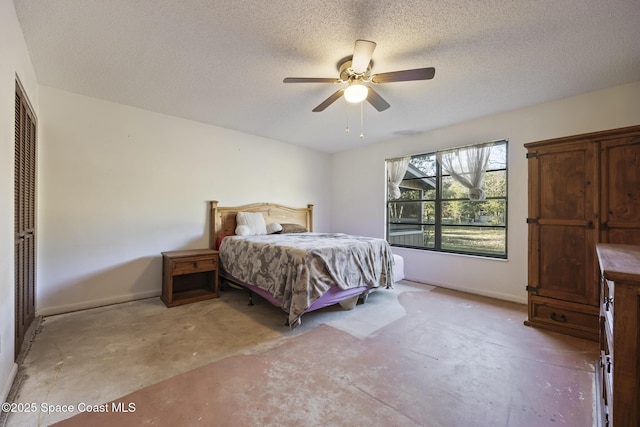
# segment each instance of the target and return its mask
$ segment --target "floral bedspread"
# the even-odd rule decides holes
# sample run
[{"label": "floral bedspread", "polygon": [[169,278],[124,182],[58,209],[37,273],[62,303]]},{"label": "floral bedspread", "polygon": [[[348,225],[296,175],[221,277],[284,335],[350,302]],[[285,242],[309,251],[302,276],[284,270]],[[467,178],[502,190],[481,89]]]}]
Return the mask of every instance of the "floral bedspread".
[{"label": "floral bedspread", "polygon": [[383,239],[349,235],[341,233],[293,233],[250,236],[229,236],[224,238],[220,246],[220,260],[222,267],[227,273],[243,282],[257,286],[267,291],[282,302],[282,307],[289,315],[289,324],[293,329],[300,324],[300,318],[313,302],[335,285],[343,289],[365,286],[374,287],[393,287],[393,256],[388,242]]}]

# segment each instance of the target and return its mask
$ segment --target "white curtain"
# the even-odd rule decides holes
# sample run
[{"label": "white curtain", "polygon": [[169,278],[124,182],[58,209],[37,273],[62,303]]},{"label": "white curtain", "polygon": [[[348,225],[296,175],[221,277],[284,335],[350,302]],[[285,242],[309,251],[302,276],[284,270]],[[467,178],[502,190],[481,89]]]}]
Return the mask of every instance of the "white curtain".
[{"label": "white curtain", "polygon": [[437,159],[442,168],[443,174],[449,174],[454,179],[462,185],[468,188],[468,196],[469,200],[480,201],[485,199],[485,193],[483,189],[484,179],[485,173],[488,166],[489,158],[492,144],[483,144],[454,149],[437,153]]},{"label": "white curtain", "polygon": [[388,195],[389,199],[398,199],[401,195],[399,186],[405,175],[410,161],[410,157],[403,157],[401,158],[395,158],[386,160],[387,173],[388,177]]}]

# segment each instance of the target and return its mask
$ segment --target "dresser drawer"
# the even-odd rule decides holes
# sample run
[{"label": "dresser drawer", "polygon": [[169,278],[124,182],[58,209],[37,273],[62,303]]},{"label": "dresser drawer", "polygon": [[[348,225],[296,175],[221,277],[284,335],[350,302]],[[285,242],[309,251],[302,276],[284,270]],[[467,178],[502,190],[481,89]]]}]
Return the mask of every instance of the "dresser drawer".
[{"label": "dresser drawer", "polygon": [[586,306],[541,297],[531,296],[530,313],[530,318],[536,322],[552,326],[572,329],[586,332],[594,334],[595,339],[597,339],[600,320],[599,319],[599,311],[597,307]]},{"label": "dresser drawer", "polygon": [[199,272],[209,271],[217,269],[217,257],[193,257],[191,258],[186,258],[174,261],[173,264],[173,274],[175,275],[196,273]]},{"label": "dresser drawer", "polygon": [[605,374],[604,365],[605,356],[604,352],[601,352],[601,356],[598,360],[595,374],[596,396],[596,411],[593,425],[599,427],[608,427],[612,424],[608,423],[610,418],[609,413],[611,399],[610,384],[605,386]]},{"label": "dresser drawer", "polygon": [[614,306],[614,286],[613,282],[607,280],[603,277],[601,281],[601,298],[602,310],[603,316],[606,312],[611,318],[613,316]]},{"label": "dresser drawer", "polygon": [[603,396],[604,402],[607,407],[608,411],[606,412],[611,412],[611,408],[613,407],[613,358],[609,355],[604,355],[602,360],[603,386]]}]

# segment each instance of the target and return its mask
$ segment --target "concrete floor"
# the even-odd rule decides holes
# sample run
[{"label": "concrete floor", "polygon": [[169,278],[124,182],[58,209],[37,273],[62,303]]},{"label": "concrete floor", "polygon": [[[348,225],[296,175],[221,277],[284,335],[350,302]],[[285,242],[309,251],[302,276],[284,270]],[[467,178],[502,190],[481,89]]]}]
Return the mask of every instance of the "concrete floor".
[{"label": "concrete floor", "polygon": [[[300,327],[293,332],[284,326],[285,313],[262,300],[249,308],[244,291],[226,290],[220,298],[168,309],[156,298],[44,318],[20,369],[21,383],[13,401],[36,404],[35,412],[10,414],[4,421],[8,427],[49,425],[77,415],[79,405],[100,405],[128,395],[137,402],[136,413],[118,418],[117,425],[140,425],[154,419],[154,425],[191,425],[192,414],[182,414],[174,405],[187,401],[193,404],[206,397],[198,408],[206,408],[196,419],[201,421],[212,415],[215,423],[192,422],[196,425],[300,425],[301,419],[308,425],[390,425],[465,426],[545,426],[559,424],[580,427],[592,425],[594,405],[593,384],[594,364],[598,354],[597,343],[525,327],[526,306],[402,281],[392,290],[381,290],[371,295],[366,303],[349,312],[337,307],[306,314]],[[101,417],[85,413],[61,425],[111,425],[116,421],[111,413]],[[300,413],[287,399],[265,400],[265,396],[280,396],[300,388],[300,378],[312,378],[299,393],[306,396]],[[159,403],[165,387],[173,390],[170,403]],[[212,394],[210,376],[225,395]],[[255,405],[237,407],[233,405],[250,398]],[[282,368],[294,353],[298,363]],[[336,366],[340,366],[339,374],[327,376]],[[75,412],[64,412],[68,404]]]}]

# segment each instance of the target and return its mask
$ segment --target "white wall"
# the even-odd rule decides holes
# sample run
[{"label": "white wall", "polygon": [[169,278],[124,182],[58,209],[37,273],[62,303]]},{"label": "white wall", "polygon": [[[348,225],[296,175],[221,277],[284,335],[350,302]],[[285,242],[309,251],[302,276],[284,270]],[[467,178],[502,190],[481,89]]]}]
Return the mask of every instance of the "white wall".
[{"label": "white wall", "polygon": [[429,132],[397,139],[334,155],[332,161],[332,229],[346,232],[383,237],[385,230],[385,158],[429,152],[441,149],[504,138],[509,139],[508,214],[508,261],[399,248],[394,248],[394,252],[404,257],[406,279],[417,281],[518,302],[526,303],[527,265],[527,164],[523,144],[534,141],[640,124],[640,82],[604,90],[463,123]]},{"label": "white wall", "polygon": [[78,95],[47,87],[40,87],[41,120],[40,124],[38,285],[37,314],[45,315],[133,299],[160,295],[161,286],[161,251],[208,247],[208,200],[218,200],[223,207],[259,202],[275,202],[295,207],[314,203],[314,226],[317,231],[329,230],[329,189],[325,184],[330,166],[330,155],[250,135]]},{"label": "white wall", "polygon": [[19,78],[38,117],[38,89],[35,73],[26,46],[12,0],[0,0],[0,83],[0,198],[2,202],[0,206],[0,401],[4,402],[11,386],[17,367],[14,363],[15,306],[14,297],[14,163],[15,87],[16,76]]}]

